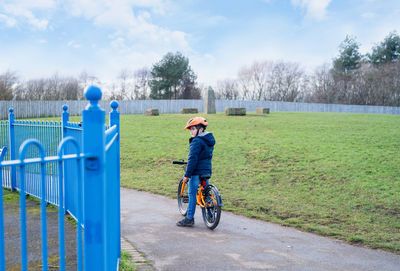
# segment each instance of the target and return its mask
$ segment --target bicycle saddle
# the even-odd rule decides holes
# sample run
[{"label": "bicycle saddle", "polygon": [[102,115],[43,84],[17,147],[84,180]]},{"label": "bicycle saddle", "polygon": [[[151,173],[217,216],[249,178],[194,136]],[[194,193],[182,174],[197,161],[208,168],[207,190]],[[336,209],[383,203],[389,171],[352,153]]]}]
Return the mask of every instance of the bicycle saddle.
[{"label": "bicycle saddle", "polygon": [[211,176],[209,175],[201,175],[199,176],[200,180],[206,179],[210,179]]}]

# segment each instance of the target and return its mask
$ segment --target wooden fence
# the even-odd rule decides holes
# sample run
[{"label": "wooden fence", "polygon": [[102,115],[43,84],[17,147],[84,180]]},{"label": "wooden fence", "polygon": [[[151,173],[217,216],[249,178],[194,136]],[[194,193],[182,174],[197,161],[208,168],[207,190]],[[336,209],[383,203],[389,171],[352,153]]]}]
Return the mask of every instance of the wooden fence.
[{"label": "wooden fence", "polygon": [[[391,114],[400,115],[400,107],[374,106],[347,105],[331,104],[300,103],[265,101],[222,100],[216,100],[216,112],[224,112],[226,107],[245,107],[247,112],[255,112],[257,107],[269,107],[271,112],[328,112],[351,113]],[[80,115],[86,105],[86,101],[0,101],[0,119],[8,119],[9,108],[13,108],[17,118],[60,117],[63,111],[62,105],[68,105],[70,115]],[[197,108],[199,112],[203,112],[204,100],[131,100],[129,101],[119,101],[119,112],[122,114],[145,114],[147,109],[158,109],[160,114],[173,113],[180,113],[181,108]],[[101,108],[109,108],[110,101],[99,101]]]}]

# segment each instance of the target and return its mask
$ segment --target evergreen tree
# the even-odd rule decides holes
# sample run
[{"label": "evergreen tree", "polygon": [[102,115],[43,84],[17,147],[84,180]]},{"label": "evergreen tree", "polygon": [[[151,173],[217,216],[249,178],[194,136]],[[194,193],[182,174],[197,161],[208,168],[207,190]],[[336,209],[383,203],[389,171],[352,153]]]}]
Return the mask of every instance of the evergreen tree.
[{"label": "evergreen tree", "polygon": [[377,65],[387,63],[394,62],[400,59],[400,37],[396,32],[392,32],[385,38],[383,42],[376,46],[372,48],[372,53],[368,55],[369,60],[372,64]]},{"label": "evergreen tree", "polygon": [[340,44],[339,49],[339,55],[333,62],[333,68],[334,72],[341,74],[346,74],[350,72],[359,68],[362,60],[362,56],[359,51],[359,45],[353,37],[346,36],[345,40]]},{"label": "evergreen tree", "polygon": [[175,54],[170,52],[165,55],[161,61],[153,65],[151,72],[152,80],[151,78],[150,85],[151,91],[150,98],[155,99],[177,99],[185,97],[186,98],[192,98],[191,92],[196,91],[196,77],[189,64],[189,60],[179,52]]}]

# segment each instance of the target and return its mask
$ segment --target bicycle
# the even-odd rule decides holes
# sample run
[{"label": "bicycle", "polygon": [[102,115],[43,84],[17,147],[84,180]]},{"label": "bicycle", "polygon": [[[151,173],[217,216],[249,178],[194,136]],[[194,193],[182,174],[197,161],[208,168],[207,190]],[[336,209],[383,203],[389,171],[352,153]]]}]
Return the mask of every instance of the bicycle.
[{"label": "bicycle", "polygon": [[[202,212],[202,216],[205,224],[209,229],[213,230],[218,226],[221,216],[221,208],[223,205],[222,198],[216,186],[209,184],[207,186],[207,181],[211,177],[208,175],[199,175],[200,180],[199,185],[196,196],[197,201],[197,205],[201,206]],[[178,206],[179,212],[184,216],[186,216],[188,208],[189,198],[188,191],[188,187],[183,179],[181,179],[178,186],[177,196]],[[171,163],[176,164],[187,165],[186,161],[183,160],[179,161],[174,161]]]}]

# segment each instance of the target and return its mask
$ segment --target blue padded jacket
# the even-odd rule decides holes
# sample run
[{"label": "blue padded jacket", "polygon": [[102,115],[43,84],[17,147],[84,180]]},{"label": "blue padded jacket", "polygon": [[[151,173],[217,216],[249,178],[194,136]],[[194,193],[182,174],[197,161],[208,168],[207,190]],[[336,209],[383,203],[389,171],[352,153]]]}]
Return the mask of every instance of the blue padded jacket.
[{"label": "blue padded jacket", "polygon": [[188,139],[190,143],[189,147],[188,162],[185,174],[185,177],[191,178],[192,175],[210,175],[211,177],[212,171],[212,167],[211,162],[213,154],[213,151],[215,143],[215,139],[212,133],[207,132],[203,132],[203,133],[193,138]]}]

